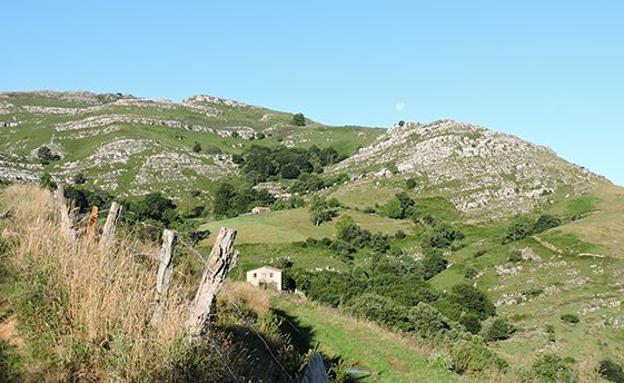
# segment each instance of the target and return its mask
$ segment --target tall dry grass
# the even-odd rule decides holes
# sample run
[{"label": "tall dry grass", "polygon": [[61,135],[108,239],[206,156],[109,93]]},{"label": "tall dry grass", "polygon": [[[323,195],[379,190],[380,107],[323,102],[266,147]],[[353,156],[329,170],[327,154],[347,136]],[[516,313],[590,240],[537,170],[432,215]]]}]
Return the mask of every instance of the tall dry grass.
[{"label": "tall dry grass", "polygon": [[[62,315],[51,325],[43,320],[40,327],[31,327],[36,333],[27,334],[32,338],[51,338],[50,345],[65,367],[76,359],[81,380],[117,380],[124,381],[141,380],[159,368],[182,336],[189,303],[185,296],[185,287],[176,285],[175,278],[169,291],[168,302],[161,326],[155,329],[149,325],[155,291],[158,248],[156,244],[142,242],[128,237],[120,238],[117,246],[103,249],[83,236],[72,243],[60,234],[56,202],[51,192],[32,186],[11,186],[4,191],[12,211],[12,229],[20,238],[13,260],[25,279],[44,280],[53,304],[59,304]],[[51,372],[50,366],[41,366],[49,371],[43,374],[45,380],[55,380],[60,376]],[[46,333],[46,325],[55,329],[50,337]],[[74,345],[80,345],[82,351],[77,353]],[[33,318],[23,318],[27,322]],[[58,368],[67,371],[66,367]]]}]

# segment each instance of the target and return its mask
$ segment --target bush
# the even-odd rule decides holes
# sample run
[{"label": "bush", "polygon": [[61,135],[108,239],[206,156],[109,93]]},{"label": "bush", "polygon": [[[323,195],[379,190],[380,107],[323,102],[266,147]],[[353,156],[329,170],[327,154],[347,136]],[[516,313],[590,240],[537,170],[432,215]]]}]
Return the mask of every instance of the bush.
[{"label": "bush", "polygon": [[611,382],[620,383],[624,383],[624,371],[621,365],[609,359],[601,360],[597,368],[597,370],[601,377]]},{"label": "bush", "polygon": [[199,142],[195,142],[192,149],[194,153],[200,153],[202,149],[201,144]]},{"label": "bush", "polygon": [[388,201],[384,207],[384,211],[386,216],[390,218],[399,219],[407,218],[413,213],[413,209],[415,204],[414,200],[410,198],[407,194],[402,192],[395,195],[395,197]]},{"label": "bush", "polygon": [[578,316],[574,314],[564,314],[561,316],[561,320],[566,323],[575,324],[580,322],[580,320]]},{"label": "bush", "polygon": [[482,256],[486,254],[489,251],[486,249],[480,249],[476,251],[475,252],[473,255],[474,258],[477,258]]},{"label": "bush", "polygon": [[396,304],[392,299],[373,293],[364,293],[350,301],[348,310],[353,314],[359,317],[375,321],[384,325],[404,330],[408,329],[407,322],[407,309],[403,306]]},{"label": "bush", "polygon": [[460,240],[464,238],[464,234],[457,230],[451,226],[446,224],[437,224],[432,229],[426,232],[421,241],[421,245],[423,249],[434,248],[447,248],[456,240]]},{"label": "bush", "polygon": [[535,374],[545,383],[574,383],[578,382],[578,375],[572,367],[568,365],[556,354],[545,354],[533,364],[532,369]]},{"label": "bush", "polygon": [[269,206],[276,200],[267,190],[257,190],[252,187],[247,185],[243,185],[236,187],[230,183],[224,182],[218,186],[214,196],[214,214],[218,217],[234,217],[250,211],[254,206]]},{"label": "bush", "polygon": [[410,178],[406,180],[406,187],[411,190],[412,189],[414,189],[416,187],[417,183],[415,178]]},{"label": "bush", "polygon": [[436,353],[430,357],[428,363],[429,367],[430,367],[447,371],[454,371],[454,364],[452,359],[449,355],[442,353]]},{"label": "bush", "polygon": [[464,277],[468,279],[472,279],[476,277],[478,275],[478,271],[474,268],[467,265],[464,268]]},{"label": "bush", "polygon": [[43,188],[53,191],[57,188],[57,183],[54,181],[49,173],[45,172],[41,177],[39,181],[39,185]]},{"label": "bush", "polygon": [[56,161],[61,159],[60,155],[53,153],[51,149],[48,146],[44,145],[38,149],[36,154],[38,159],[39,159],[41,164],[47,165],[48,164],[52,161]]},{"label": "bush", "polygon": [[451,356],[453,360],[454,367],[454,371],[459,374],[463,374],[467,372],[481,371],[493,368],[503,371],[508,368],[507,362],[499,357],[488,349],[485,345],[472,341],[460,340],[451,347]]},{"label": "bush", "polygon": [[404,239],[406,236],[405,232],[402,230],[398,230],[395,234],[395,238],[399,240]]},{"label": "bush", "polygon": [[482,327],[479,316],[476,314],[470,312],[465,314],[459,319],[459,323],[463,325],[466,329],[468,331],[473,334],[477,334],[481,331]]},{"label": "bush", "polygon": [[424,276],[425,279],[429,279],[441,272],[445,270],[449,262],[445,259],[440,251],[432,251],[424,257],[421,262],[423,266]]},{"label": "bush", "polygon": [[492,321],[486,325],[486,326],[483,330],[483,336],[486,341],[490,342],[500,340],[508,339],[515,332],[515,328],[505,320],[501,318],[497,318]]},{"label": "bush", "polygon": [[557,227],[561,225],[561,219],[551,215],[545,214],[540,216],[534,225],[533,232],[534,234],[541,233],[552,228]]},{"label": "bush", "polygon": [[486,294],[469,284],[460,284],[454,286],[451,290],[452,294],[451,297],[453,301],[465,309],[478,315],[482,319],[496,315],[496,309],[493,303],[489,299]]},{"label": "bush", "polygon": [[303,113],[298,113],[293,115],[293,125],[298,126],[305,126],[306,124],[305,117]]},{"label": "bush", "polygon": [[534,226],[529,222],[525,220],[520,220],[511,224],[507,229],[502,241],[504,245],[505,244],[516,241],[524,239],[533,234],[533,230]]}]

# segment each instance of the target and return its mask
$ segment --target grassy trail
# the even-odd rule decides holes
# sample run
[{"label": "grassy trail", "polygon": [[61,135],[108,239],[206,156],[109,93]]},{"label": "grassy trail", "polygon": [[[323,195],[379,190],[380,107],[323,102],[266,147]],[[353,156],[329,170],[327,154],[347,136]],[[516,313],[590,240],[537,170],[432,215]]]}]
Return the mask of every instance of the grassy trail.
[{"label": "grassy trail", "polygon": [[362,380],[364,382],[466,382],[471,380],[429,365],[427,359],[428,350],[426,346],[418,344],[415,339],[394,333],[372,324],[354,319],[338,310],[303,301],[296,301],[290,297],[276,296],[271,299],[271,308],[285,312],[290,317],[294,317],[298,328],[309,329],[312,344],[319,343],[319,350],[329,357],[338,356],[355,365],[358,369],[370,371],[372,375]]}]

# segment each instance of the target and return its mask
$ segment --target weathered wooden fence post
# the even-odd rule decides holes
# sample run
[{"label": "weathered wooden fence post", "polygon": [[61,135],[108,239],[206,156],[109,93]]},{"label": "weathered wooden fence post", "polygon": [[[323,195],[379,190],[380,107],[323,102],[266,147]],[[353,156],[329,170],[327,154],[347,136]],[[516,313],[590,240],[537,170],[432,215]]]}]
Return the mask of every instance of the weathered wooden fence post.
[{"label": "weathered wooden fence post", "polygon": [[234,230],[222,227],[219,232],[209,258],[194,300],[190,310],[186,326],[187,333],[192,339],[203,334],[210,319],[212,306],[215,300],[215,296],[219,291],[237,255],[234,251],[234,243],[237,232]]},{"label": "weathered wooden fence post", "polygon": [[305,368],[303,377],[300,383],[329,383],[329,381],[323,360],[319,352],[315,352],[312,356]]},{"label": "weathered wooden fence post", "polygon": [[159,257],[160,261],[157,276],[155,304],[153,315],[151,320],[151,324],[154,328],[160,326],[166,303],[167,294],[173,270],[172,257],[177,240],[177,236],[175,232],[168,229],[164,229],[162,237],[162,244]]},{"label": "weathered wooden fence post", "polygon": [[67,237],[70,241],[74,241],[76,238],[76,232],[75,232],[70,214],[70,208],[67,203],[64,193],[64,187],[62,184],[58,184],[56,192],[56,197],[59,208],[61,224],[61,230]]},{"label": "weathered wooden fence post", "polygon": [[97,206],[92,206],[89,217],[88,221],[87,232],[87,237],[90,242],[94,239],[96,234],[97,228],[97,222],[99,210]]},{"label": "weathered wooden fence post", "polygon": [[100,245],[104,246],[108,245],[114,238],[115,230],[117,222],[122,210],[122,206],[116,202],[112,202],[110,207],[100,240]]}]

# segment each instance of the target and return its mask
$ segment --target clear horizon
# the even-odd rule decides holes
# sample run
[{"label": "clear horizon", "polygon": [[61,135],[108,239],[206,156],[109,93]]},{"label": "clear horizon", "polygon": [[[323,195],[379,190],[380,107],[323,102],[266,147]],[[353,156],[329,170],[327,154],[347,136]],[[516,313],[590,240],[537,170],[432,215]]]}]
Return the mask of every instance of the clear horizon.
[{"label": "clear horizon", "polygon": [[305,4],[277,1],[263,3],[239,1],[226,4],[143,2],[110,1],[103,4],[87,4],[76,1],[47,2],[33,1],[3,5],[6,38],[0,44],[5,57],[0,62],[0,92],[40,89],[130,93],[140,97],[176,100],[200,93],[243,101],[254,105],[291,112],[302,112],[308,117],[328,125],[390,126],[398,120],[426,122],[447,117],[519,136],[533,143],[550,147],[567,160],[586,167],[620,185],[624,185],[624,154],[620,147],[623,140],[624,111],[621,92],[624,87],[624,51],[620,40],[624,33],[624,4],[619,2],[531,1],[508,5],[496,1],[460,2],[344,2],[337,4],[326,1]]}]

